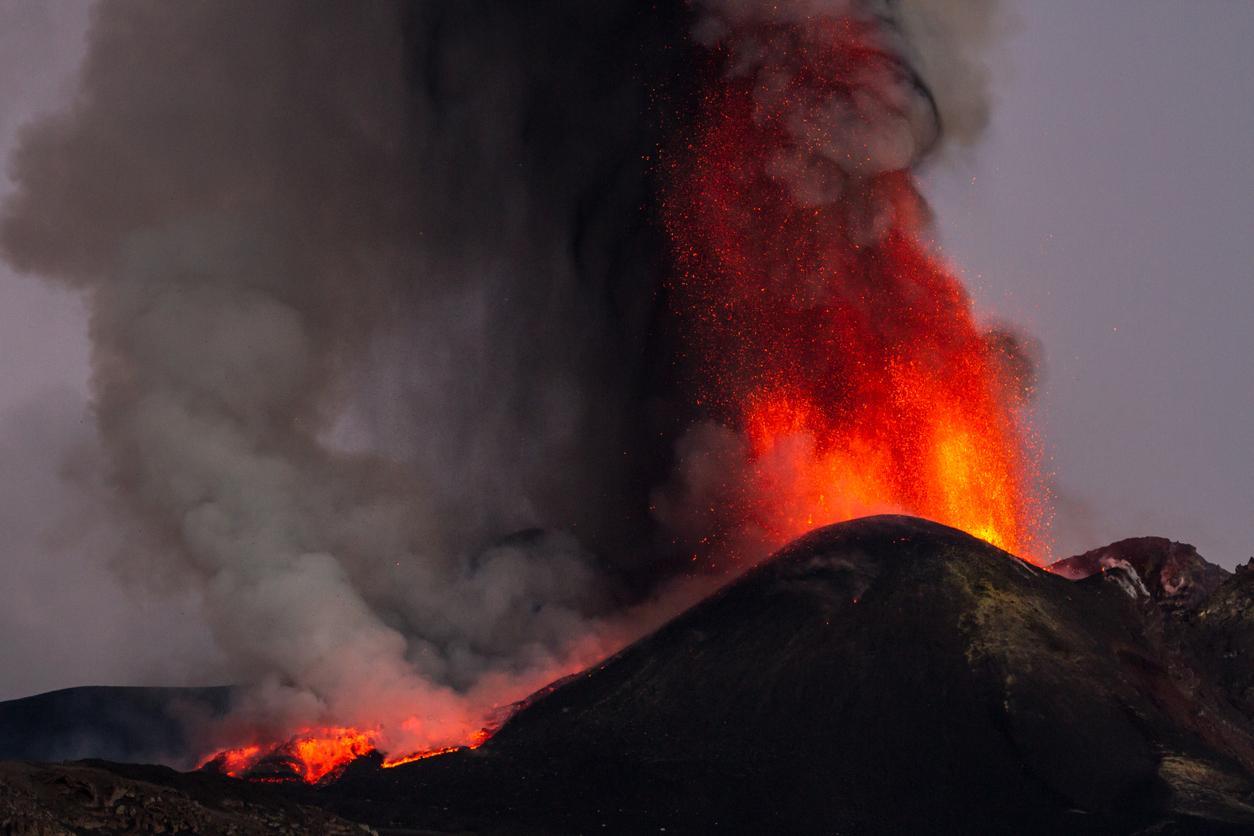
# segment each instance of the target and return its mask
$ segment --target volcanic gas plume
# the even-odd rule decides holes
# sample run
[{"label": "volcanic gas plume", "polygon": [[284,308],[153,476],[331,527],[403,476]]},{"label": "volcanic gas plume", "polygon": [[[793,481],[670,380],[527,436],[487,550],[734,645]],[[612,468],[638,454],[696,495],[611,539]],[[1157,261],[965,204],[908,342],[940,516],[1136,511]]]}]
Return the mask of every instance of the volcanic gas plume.
[{"label": "volcanic gas plume", "polygon": [[970,141],[983,118],[983,73],[966,52],[988,38],[992,3],[842,1],[552,4],[400,3],[105,0],[98,6],[73,108],[30,127],[13,162],[16,192],[5,208],[0,243],[13,265],[84,291],[91,307],[96,417],[129,550],[118,559],[130,572],[193,590],[248,696],[218,734],[217,767],[242,774],[277,761],[311,782],[371,748],[399,759],[483,741],[503,705],[599,657],[662,618],[679,567],[745,566],[807,528],[879,510],[909,511],[960,527],[1011,550],[1033,552],[1037,519],[1013,342],[980,332],[961,284],[931,248],[911,169],[949,137]]}]

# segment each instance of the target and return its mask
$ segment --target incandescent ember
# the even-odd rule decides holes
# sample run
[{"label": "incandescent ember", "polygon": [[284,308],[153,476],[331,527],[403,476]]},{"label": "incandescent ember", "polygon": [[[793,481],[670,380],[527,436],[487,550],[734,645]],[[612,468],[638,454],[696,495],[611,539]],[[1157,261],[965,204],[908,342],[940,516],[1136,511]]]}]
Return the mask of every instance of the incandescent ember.
[{"label": "incandescent ember", "polygon": [[1032,438],[1021,413],[1029,384],[1005,340],[978,327],[963,283],[930,246],[927,211],[911,172],[940,139],[939,116],[929,94],[901,56],[892,28],[858,15],[801,15],[773,7],[754,13],[728,11],[711,26],[709,75],[698,117],[671,163],[665,218],[679,270],[672,295],[690,341],[699,403],[743,441],[742,464],[720,523],[725,529],[753,530],[774,547],[821,525],[873,513],[909,513],[959,528],[1029,559],[1039,552],[1040,509]]}]

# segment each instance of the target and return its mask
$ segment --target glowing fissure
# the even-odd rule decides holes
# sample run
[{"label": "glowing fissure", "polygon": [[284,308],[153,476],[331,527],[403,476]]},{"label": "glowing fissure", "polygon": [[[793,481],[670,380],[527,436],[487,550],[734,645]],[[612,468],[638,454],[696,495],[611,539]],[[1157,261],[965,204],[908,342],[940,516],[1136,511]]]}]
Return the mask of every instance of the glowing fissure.
[{"label": "glowing fissure", "polygon": [[[873,513],[905,512],[953,525],[1016,554],[1038,560],[1040,515],[1034,453],[1022,415],[1026,382],[1018,378],[1012,349],[977,326],[963,285],[929,245],[926,211],[910,171],[938,142],[940,113],[903,58],[899,28],[857,0],[794,6],[733,0],[701,0],[697,38],[710,47],[709,79],[695,122],[665,158],[670,182],[661,208],[677,268],[669,292],[687,339],[685,355],[695,379],[692,399],[735,438],[736,466],[719,471],[719,499],[686,503],[701,516],[695,538],[704,556],[761,559],[768,550],[818,526]],[[353,759],[384,749],[375,731],[330,727],[305,729],[282,743],[227,749],[206,761],[227,774],[258,780],[330,781]],[[423,737],[431,748],[385,758],[389,768],[484,743],[490,732],[459,731]],[[747,542],[755,553],[736,553]]]},{"label": "glowing fissure", "polygon": [[[234,732],[234,739],[247,741],[230,748],[219,749],[201,759],[199,768],[251,781],[323,784],[334,781],[351,762],[365,756],[378,755],[381,768],[393,768],[435,756],[481,747],[511,716],[606,654],[601,642],[591,639],[586,646],[573,651],[570,659],[551,669],[534,671],[531,676],[505,681],[492,691],[497,700],[483,694],[466,697],[467,712],[455,715],[437,711],[439,706],[423,699],[422,693],[415,693],[403,713],[392,705],[377,713],[378,722],[360,726],[331,723],[302,726],[282,734],[258,731],[246,736]],[[416,709],[425,709],[422,714],[410,713]],[[614,641],[613,647],[621,646],[622,641]]]}]

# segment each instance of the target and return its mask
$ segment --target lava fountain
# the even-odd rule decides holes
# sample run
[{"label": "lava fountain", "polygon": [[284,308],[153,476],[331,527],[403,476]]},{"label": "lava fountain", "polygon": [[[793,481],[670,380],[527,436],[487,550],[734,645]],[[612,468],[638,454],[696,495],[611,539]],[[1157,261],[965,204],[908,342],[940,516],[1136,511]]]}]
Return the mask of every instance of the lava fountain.
[{"label": "lava fountain", "polygon": [[964,286],[928,244],[927,212],[910,171],[940,141],[940,114],[928,90],[905,62],[897,28],[878,17],[857,15],[858,4],[831,3],[849,13],[827,16],[758,4],[707,2],[709,14],[697,36],[708,46],[711,64],[697,125],[668,163],[671,186],[663,211],[679,269],[671,291],[690,339],[698,402],[742,438],[744,470],[726,519],[759,532],[770,545],[778,545],[816,526],[887,510],[917,515],[958,527],[1018,555],[1036,554],[1040,506],[1034,486],[1034,454],[1022,413],[1026,383],[1015,370],[1013,349],[977,328]]}]

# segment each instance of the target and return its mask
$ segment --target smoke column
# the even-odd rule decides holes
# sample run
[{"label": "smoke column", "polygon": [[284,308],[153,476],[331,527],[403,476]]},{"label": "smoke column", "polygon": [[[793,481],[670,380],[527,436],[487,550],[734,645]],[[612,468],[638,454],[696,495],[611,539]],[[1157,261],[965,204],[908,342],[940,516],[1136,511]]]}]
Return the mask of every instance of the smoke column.
[{"label": "smoke column", "polygon": [[[961,4],[903,4],[710,2],[500,3],[478,2],[381,3],[103,0],[94,10],[89,49],[72,109],[29,126],[11,163],[17,189],[4,208],[0,244],[14,267],[82,290],[90,304],[96,415],[120,512],[142,533],[122,556],[131,571],[200,590],[215,638],[250,691],[243,720],[272,735],[321,723],[375,729],[386,748],[405,752],[472,740],[486,710],[591,660],[666,610],[636,610],[696,552],[753,554],[792,530],[760,505],[765,461],[792,486],[841,444],[860,404],[893,398],[886,357],[911,344],[901,375],[926,382],[958,374],[957,417],[977,415],[1008,490],[1019,489],[1015,426],[1003,403],[992,342],[975,330],[963,290],[917,242],[924,212],[908,171],[947,135],[971,142],[984,118],[982,71],[962,51],[989,33]],[[850,505],[928,511],[907,486]],[[889,435],[933,426],[880,408]],[[892,443],[870,452],[911,467],[923,458]],[[733,310],[753,325],[728,332],[717,310]],[[766,455],[801,443],[805,455]],[[851,368],[874,364],[852,384]]]},{"label": "smoke column", "polygon": [[[622,293],[662,249],[646,240],[661,235],[631,217],[646,198],[640,116],[655,85],[622,73],[659,39],[629,4],[534,18],[495,4],[117,2],[96,6],[76,101],[69,111],[29,127],[12,162],[18,189],[3,213],[4,254],[18,268],[82,289],[90,301],[96,418],[111,464],[111,484],[147,541],[128,544],[130,571],[200,588],[215,637],[243,681],[253,683],[250,712],[258,724],[290,728],[325,722],[385,728],[392,745],[415,748],[461,742],[479,727],[481,710],[560,673],[570,648],[628,590],[584,547],[646,513],[629,481],[604,477],[653,459],[632,445],[649,428],[637,410],[655,307],[651,292]],[[552,65],[526,66],[526,57],[548,39]],[[576,73],[595,53],[606,66]],[[639,243],[646,258],[615,258]]]}]

